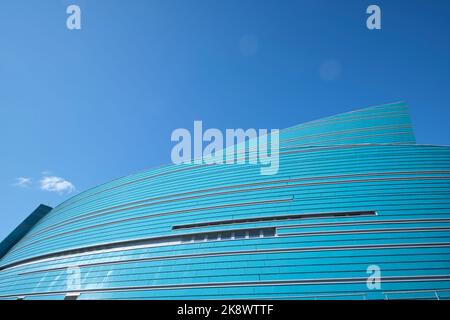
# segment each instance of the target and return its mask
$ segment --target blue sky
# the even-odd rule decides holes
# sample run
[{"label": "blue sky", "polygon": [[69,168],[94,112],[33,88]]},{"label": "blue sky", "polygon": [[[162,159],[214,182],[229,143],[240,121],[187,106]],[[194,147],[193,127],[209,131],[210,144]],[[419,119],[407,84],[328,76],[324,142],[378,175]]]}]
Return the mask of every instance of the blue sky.
[{"label": "blue sky", "polygon": [[[368,106],[403,100],[409,104],[417,141],[428,144],[450,144],[448,124],[450,119],[450,28],[448,20],[450,1],[355,1],[287,1],[137,0],[128,1],[46,0],[41,1],[3,0],[0,6],[0,147],[0,238],[4,237],[40,203],[54,206],[76,193],[104,182],[143,169],[170,162],[171,132],[177,128],[192,128],[194,120],[202,120],[206,128],[282,128],[310,120]],[[382,12],[382,30],[371,31],[366,28],[366,7],[371,4],[380,5]],[[82,14],[82,30],[66,29],[66,7],[71,4],[79,4]],[[30,179],[19,184],[18,177]]]}]

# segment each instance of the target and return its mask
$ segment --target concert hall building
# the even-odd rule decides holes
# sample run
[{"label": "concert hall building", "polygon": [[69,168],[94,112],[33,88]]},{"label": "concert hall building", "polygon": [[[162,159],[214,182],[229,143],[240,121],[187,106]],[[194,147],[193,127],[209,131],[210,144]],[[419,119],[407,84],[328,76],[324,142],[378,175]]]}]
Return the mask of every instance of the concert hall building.
[{"label": "concert hall building", "polygon": [[[395,103],[353,111],[280,130],[279,170],[276,175],[261,175],[259,166],[254,164],[224,165],[189,164],[164,166],[123,177],[82,192],[53,208],[41,205],[0,244],[0,299],[323,299],[450,299],[450,147],[416,144],[406,104]],[[371,283],[372,270],[379,270],[380,282]]]}]

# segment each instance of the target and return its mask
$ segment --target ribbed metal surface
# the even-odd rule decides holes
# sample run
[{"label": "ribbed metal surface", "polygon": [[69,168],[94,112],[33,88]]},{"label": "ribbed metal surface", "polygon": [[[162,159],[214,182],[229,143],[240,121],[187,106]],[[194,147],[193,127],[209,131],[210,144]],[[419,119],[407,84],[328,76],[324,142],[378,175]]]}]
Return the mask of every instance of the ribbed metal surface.
[{"label": "ribbed metal surface", "polygon": [[[288,128],[281,132],[280,167],[278,175],[262,176],[258,165],[172,165],[145,171],[116,180],[81,193],[58,206],[36,224],[0,261],[0,298],[17,297],[62,299],[67,291],[67,267],[79,266],[81,271],[80,299],[132,299],[201,298],[206,299],[259,298],[344,299],[445,298],[450,296],[450,147],[416,145],[405,104],[400,103],[364,109]],[[382,273],[381,290],[369,290],[366,285],[368,265],[379,265]],[[276,230],[276,236],[264,232],[267,228]],[[234,231],[235,239],[228,239],[229,231]]]}]

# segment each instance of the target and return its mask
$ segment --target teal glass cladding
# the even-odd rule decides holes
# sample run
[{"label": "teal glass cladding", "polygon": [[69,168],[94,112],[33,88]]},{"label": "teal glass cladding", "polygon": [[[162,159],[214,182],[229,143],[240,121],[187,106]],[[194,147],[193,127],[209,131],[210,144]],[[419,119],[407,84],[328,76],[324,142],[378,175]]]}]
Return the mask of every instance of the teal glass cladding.
[{"label": "teal glass cladding", "polygon": [[[450,147],[416,144],[405,103],[396,103],[363,109],[295,126],[280,132],[279,173],[271,176],[260,175],[260,165],[168,165],[127,176],[85,191],[62,203],[39,220],[0,260],[0,299],[65,299],[68,294],[79,299],[392,299],[400,298],[443,299],[450,297]],[[369,266],[378,266],[381,271],[381,288],[368,289]],[[79,275],[79,281],[73,281],[74,272]]]}]

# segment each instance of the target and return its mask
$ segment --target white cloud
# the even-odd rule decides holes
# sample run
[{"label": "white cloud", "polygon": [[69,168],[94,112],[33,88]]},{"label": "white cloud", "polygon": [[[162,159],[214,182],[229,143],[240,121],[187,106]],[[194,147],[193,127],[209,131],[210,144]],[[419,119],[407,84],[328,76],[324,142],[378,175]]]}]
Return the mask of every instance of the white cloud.
[{"label": "white cloud", "polygon": [[23,188],[28,187],[32,184],[32,182],[31,178],[23,177],[19,177],[15,179],[16,183],[15,181],[14,186],[23,187]]},{"label": "white cloud", "polygon": [[63,193],[65,192],[70,193],[74,191],[75,190],[75,186],[70,182],[62,178],[54,176],[44,176],[40,181],[40,189],[43,190],[53,192]]}]

